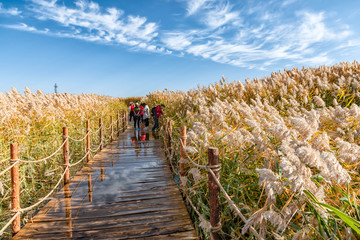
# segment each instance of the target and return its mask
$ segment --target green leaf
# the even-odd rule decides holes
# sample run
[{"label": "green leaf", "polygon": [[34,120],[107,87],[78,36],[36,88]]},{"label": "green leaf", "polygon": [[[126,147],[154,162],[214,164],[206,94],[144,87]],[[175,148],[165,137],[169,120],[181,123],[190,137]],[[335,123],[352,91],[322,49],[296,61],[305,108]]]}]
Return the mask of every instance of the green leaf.
[{"label": "green leaf", "polygon": [[359,234],[360,234],[360,228],[359,230],[360,224],[360,222],[354,219],[342,212],[338,209],[329,205],[322,203],[318,202],[314,202],[317,204],[329,210],[330,210],[336,215],[340,218],[355,231]]}]

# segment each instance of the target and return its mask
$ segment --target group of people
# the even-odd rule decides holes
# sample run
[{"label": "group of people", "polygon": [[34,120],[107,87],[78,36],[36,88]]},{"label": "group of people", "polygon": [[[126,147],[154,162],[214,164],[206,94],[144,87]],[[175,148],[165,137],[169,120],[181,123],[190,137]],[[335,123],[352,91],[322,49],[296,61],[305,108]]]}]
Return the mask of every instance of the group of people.
[{"label": "group of people", "polygon": [[150,117],[152,116],[154,120],[154,125],[151,131],[155,131],[159,126],[159,125],[158,121],[161,115],[163,115],[163,111],[162,110],[166,107],[162,104],[152,108],[150,112],[150,110],[149,106],[145,103],[140,103],[142,104],[130,102],[129,107],[130,114],[129,115],[129,121],[130,123],[133,118],[134,124],[134,129],[137,130],[141,130],[140,123],[144,123],[145,127],[146,130],[147,128],[148,130]]}]

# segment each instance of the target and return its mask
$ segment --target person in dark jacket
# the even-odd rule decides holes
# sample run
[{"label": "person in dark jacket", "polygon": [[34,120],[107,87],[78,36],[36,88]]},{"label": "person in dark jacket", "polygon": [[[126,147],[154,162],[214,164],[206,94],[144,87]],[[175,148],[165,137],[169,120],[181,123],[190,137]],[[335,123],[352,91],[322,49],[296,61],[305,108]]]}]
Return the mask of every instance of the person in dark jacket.
[{"label": "person in dark jacket", "polygon": [[165,108],[165,105],[161,104],[162,105],[157,106],[155,109],[153,117],[154,121],[154,125],[152,129],[152,131],[155,131],[155,129],[159,128],[159,124],[158,121],[160,117],[164,114],[162,110]]}]

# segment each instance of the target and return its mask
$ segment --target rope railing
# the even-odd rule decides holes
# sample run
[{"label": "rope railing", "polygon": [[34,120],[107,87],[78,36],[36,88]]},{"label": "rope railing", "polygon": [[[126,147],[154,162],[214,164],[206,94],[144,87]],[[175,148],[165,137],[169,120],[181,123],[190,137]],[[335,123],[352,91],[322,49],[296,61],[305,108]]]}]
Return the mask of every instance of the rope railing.
[{"label": "rope railing", "polygon": [[95,150],[91,149],[90,148],[90,152],[95,153],[100,150],[101,146],[101,144],[99,144],[97,148]]},{"label": "rope railing", "polygon": [[84,141],[91,132],[91,130],[89,130],[87,134],[82,138],[80,139],[75,139],[70,136],[68,138],[73,141],[76,142],[80,142]]},{"label": "rope railing", "polygon": [[39,201],[36,203],[30,206],[25,208],[21,208],[16,210],[11,210],[11,212],[20,212],[20,213],[32,210],[33,209],[39,205],[43,202],[47,200],[54,192],[58,187],[63,180],[65,175],[69,168],[67,165],[61,177],[58,181],[57,183],[49,193]]},{"label": "rope railing", "polygon": [[[14,163],[10,166],[4,170],[0,173],[0,176],[4,174],[13,168],[20,160],[18,159],[16,159]],[[10,158],[9,160],[11,161]]]},{"label": "rope railing", "polygon": [[87,151],[86,153],[81,159],[74,163],[69,164],[68,166],[71,167],[75,166],[82,162],[90,153],[90,151]]},{"label": "rope railing", "polygon": [[68,141],[68,137],[64,139],[63,143],[55,152],[48,156],[44,158],[36,160],[20,160],[20,159],[18,160],[22,163],[36,163],[45,161],[53,157],[57,153],[61,150],[62,150],[64,146],[67,142]]},{"label": "rope railing", "polygon": [[[216,216],[213,218],[218,218],[218,223],[210,220],[211,224],[206,220],[200,212],[195,206],[191,199],[186,190],[188,190],[186,186],[187,181],[183,181],[182,179],[186,178],[184,171],[184,165],[187,159],[192,165],[198,168],[206,170],[212,178],[209,177],[209,188],[211,188],[211,184],[210,180],[214,183],[223,194],[229,206],[233,211],[236,215],[240,217],[245,224],[247,221],[246,217],[242,214],[239,208],[230,197],[220,182],[217,174],[219,174],[221,168],[221,164],[211,164],[210,153],[213,148],[209,148],[209,165],[202,165],[195,162],[189,155],[186,150],[186,127],[180,134],[180,140],[177,142],[180,142],[180,149],[179,170],[180,171],[176,172],[174,167],[172,161],[174,155],[174,151],[171,145],[177,143],[172,140],[172,132],[171,121],[167,121],[165,128],[165,133],[164,144],[167,151],[169,157],[169,161],[174,174],[179,175],[180,173],[180,183],[182,192],[185,196],[191,207],[200,219],[200,227],[201,227],[208,232],[210,232],[212,239],[220,239],[219,235],[216,234],[221,230],[220,216]],[[253,235],[258,239],[264,239],[256,230],[252,225],[249,228]],[[210,199],[210,209],[214,206],[211,206],[212,199]],[[221,198],[217,192],[217,199]],[[170,152],[167,145],[170,145]],[[217,210],[221,207],[216,206]],[[219,200],[217,204],[220,204]],[[165,141],[168,140],[168,143]]]},{"label": "rope railing", "polygon": [[[86,133],[82,138],[78,139],[69,136],[67,127],[63,127],[63,143],[50,155],[44,158],[36,160],[21,160],[18,156],[18,146],[16,143],[10,145],[11,154],[11,158],[1,160],[1,162],[11,161],[11,165],[1,172],[0,173],[0,177],[11,170],[12,193],[11,200],[11,208],[10,212],[14,214],[8,222],[3,227],[0,231],[0,237],[12,223],[12,234],[15,235],[20,229],[20,219],[21,213],[29,211],[35,208],[48,199],[60,185],[63,180],[65,185],[69,182],[70,174],[70,168],[82,163],[86,158],[89,163],[92,153],[101,151],[105,142],[105,145],[113,140],[113,134],[116,132],[118,136],[121,131],[125,132],[126,126],[126,113],[121,119],[117,113],[117,120],[113,122],[111,116],[111,123],[109,127],[104,130],[110,130],[109,136],[104,138],[103,133],[104,129],[101,117],[99,120],[99,128],[95,131],[91,131],[89,121],[86,122]],[[47,195],[37,202],[30,206],[25,208],[20,208],[19,163],[36,163],[43,162],[55,156],[60,150],[63,150],[64,165],[64,169],[60,179]],[[84,156],[75,163],[70,163],[69,140],[76,142],[82,142],[86,139],[86,151]],[[89,135],[99,133],[100,142],[95,150],[91,149],[91,139]],[[114,127],[116,123],[117,128],[114,132],[113,126]],[[123,122],[122,127],[120,130],[120,122]]]}]

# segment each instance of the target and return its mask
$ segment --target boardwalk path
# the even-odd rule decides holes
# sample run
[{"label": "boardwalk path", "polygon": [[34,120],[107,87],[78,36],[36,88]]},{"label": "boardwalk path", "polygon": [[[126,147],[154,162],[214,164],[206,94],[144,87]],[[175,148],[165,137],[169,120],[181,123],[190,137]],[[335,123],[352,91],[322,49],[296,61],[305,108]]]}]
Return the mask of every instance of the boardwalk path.
[{"label": "boardwalk path", "polygon": [[172,178],[162,152],[160,142],[139,131],[127,130],[119,140],[115,141],[98,154],[89,165],[85,166],[71,181],[70,185],[61,189],[47,205],[16,235],[14,239],[58,239],[65,238],[100,239],[134,239],[138,238],[161,239],[197,239],[194,229],[177,187]]}]

